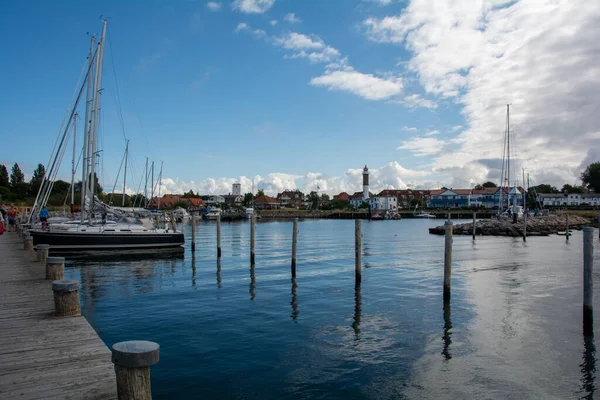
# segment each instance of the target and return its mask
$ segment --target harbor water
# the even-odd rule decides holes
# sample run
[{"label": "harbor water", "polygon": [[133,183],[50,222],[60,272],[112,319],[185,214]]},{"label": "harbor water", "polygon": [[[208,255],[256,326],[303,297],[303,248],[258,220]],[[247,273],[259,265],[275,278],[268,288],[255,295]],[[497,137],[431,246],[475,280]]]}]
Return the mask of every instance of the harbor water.
[{"label": "harbor water", "polygon": [[[363,221],[363,270],[360,290],[354,286],[354,220],[306,220],[299,223],[297,278],[293,282],[290,275],[292,221],[259,221],[256,226],[256,266],[250,267],[250,224],[244,222],[222,223],[222,260],[216,258],[216,223],[198,222],[196,255],[190,252],[191,225],[187,224],[185,252],[157,252],[151,255],[67,256],[66,278],[81,280],[82,312],[108,346],[123,340],[151,340],[161,344],[160,362],[151,369],[153,399],[437,399],[441,398],[514,399],[536,398],[547,399],[593,398],[596,385],[595,337],[582,335],[582,232],[576,230],[568,242],[563,236],[520,238],[454,236],[451,306],[442,306],[444,236],[428,235],[428,228],[444,221],[408,219],[398,221]],[[600,246],[595,232],[595,279],[598,283]],[[594,292],[597,314],[600,296],[598,284]]]}]

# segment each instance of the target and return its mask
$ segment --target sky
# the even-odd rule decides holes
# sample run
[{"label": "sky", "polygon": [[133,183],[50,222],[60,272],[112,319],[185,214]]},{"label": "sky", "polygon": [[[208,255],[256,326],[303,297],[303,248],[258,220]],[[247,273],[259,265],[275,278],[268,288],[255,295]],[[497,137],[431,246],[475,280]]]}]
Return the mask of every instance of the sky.
[{"label": "sky", "polygon": [[[362,190],[362,167],[369,165],[371,192],[389,188],[403,189],[468,188],[488,180],[500,183],[507,103],[510,107],[512,172],[511,183],[522,184],[523,170],[531,176],[530,184],[580,184],[580,172],[600,158],[600,3],[587,0],[320,0],[43,1],[4,1],[0,3],[0,94],[0,132],[5,144],[0,154],[0,162],[9,168],[17,161],[28,178],[38,163],[47,164],[89,51],[90,35],[101,33],[101,17],[109,20],[105,50],[99,135],[99,175],[106,192],[123,186],[122,160],[127,139],[130,143],[126,190],[131,194],[142,187],[146,156],[155,166],[155,178],[162,166],[161,193],[229,193],[233,182],[241,182],[243,192],[251,191],[251,182],[270,195],[286,189],[315,190],[332,194]],[[62,163],[59,178],[70,180],[72,141]],[[82,131],[79,125],[76,145],[81,146]]]}]

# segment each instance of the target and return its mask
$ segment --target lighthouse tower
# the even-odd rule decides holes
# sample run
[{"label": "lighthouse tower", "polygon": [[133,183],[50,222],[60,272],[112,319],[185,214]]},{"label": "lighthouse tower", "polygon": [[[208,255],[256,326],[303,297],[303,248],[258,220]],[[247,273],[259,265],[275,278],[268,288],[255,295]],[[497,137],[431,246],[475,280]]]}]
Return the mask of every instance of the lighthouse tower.
[{"label": "lighthouse tower", "polygon": [[368,189],[369,183],[369,173],[367,165],[366,164],[363,170],[363,200],[367,200],[369,197],[369,187]]}]

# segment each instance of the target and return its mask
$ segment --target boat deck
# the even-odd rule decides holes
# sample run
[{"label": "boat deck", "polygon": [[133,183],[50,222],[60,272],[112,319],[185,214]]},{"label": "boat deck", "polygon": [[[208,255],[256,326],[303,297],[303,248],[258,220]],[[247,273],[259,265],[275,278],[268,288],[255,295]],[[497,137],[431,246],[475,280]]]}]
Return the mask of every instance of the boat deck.
[{"label": "boat deck", "polygon": [[21,241],[16,233],[6,233],[0,236],[0,399],[116,399],[116,384],[110,351],[84,317],[55,317],[51,282],[44,280],[46,267],[35,261],[35,254],[30,251],[25,252]]}]

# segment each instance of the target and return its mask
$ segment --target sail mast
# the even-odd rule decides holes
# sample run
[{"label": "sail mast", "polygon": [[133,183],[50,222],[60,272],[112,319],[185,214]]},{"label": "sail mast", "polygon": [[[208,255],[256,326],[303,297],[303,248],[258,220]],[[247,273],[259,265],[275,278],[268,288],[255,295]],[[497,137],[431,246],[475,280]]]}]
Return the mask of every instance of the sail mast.
[{"label": "sail mast", "polygon": [[157,199],[158,207],[156,208],[160,209],[160,203],[161,185],[162,177],[163,165],[163,161],[161,161],[161,166],[159,174],[159,177],[157,182],[158,186],[158,192]]},{"label": "sail mast", "polygon": [[77,140],[76,141],[77,133],[77,119],[78,115],[76,112],[74,116],[73,127],[73,149],[71,183],[71,209],[72,213],[75,202],[75,192],[74,188],[75,178],[75,162],[77,150],[76,144]]},{"label": "sail mast", "polygon": [[154,160],[151,165],[151,201],[154,201]]},{"label": "sail mast", "polygon": [[124,178],[123,187],[122,204],[123,208],[125,206],[125,202],[126,182],[127,167],[128,157],[128,149],[129,141],[128,139],[126,143],[125,158]]},{"label": "sail mast", "polygon": [[510,132],[509,111],[509,104],[507,104],[507,118],[506,122],[507,126],[507,188],[509,192],[508,191],[507,198],[507,207],[511,206],[510,205]]},{"label": "sail mast", "polygon": [[85,110],[83,145],[82,166],[81,197],[81,223],[84,223],[86,211],[85,208],[85,200],[87,196],[87,182],[89,147],[91,124],[90,118],[91,106],[92,83],[93,67],[94,58],[93,54],[95,43],[95,35],[92,34],[90,46],[89,62],[90,64],[88,74],[86,81],[87,88]]},{"label": "sail mast", "polygon": [[144,197],[145,201],[144,199],[145,204],[144,207],[147,208],[148,206],[147,188],[148,172],[148,157],[146,157],[145,172],[145,180]]}]

